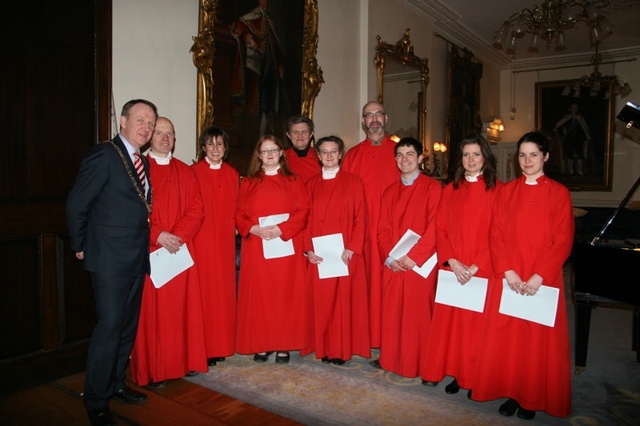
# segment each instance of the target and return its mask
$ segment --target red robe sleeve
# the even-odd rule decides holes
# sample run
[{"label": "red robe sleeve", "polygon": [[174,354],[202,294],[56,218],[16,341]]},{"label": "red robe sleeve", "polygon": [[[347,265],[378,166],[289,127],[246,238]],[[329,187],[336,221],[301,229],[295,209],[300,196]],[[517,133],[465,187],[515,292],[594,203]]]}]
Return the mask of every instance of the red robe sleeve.
[{"label": "red robe sleeve", "polygon": [[291,197],[297,201],[294,210],[290,214],[288,220],[278,225],[282,233],[280,238],[284,241],[288,241],[296,235],[304,230],[307,224],[309,214],[310,206],[309,196],[306,188],[303,183],[301,178],[297,177],[295,179],[289,180],[291,187]]},{"label": "red robe sleeve", "polygon": [[426,221],[427,225],[420,239],[409,251],[407,256],[419,265],[423,265],[435,252],[436,242],[435,223],[437,211],[442,191],[442,187],[440,183],[434,179],[421,175],[418,179],[423,181],[421,185],[426,185],[427,209],[422,213],[427,215]]},{"label": "red robe sleeve", "polygon": [[256,182],[251,180],[249,177],[245,177],[242,181],[238,193],[236,203],[236,208],[235,221],[238,232],[243,238],[248,239],[251,237],[250,230],[252,226],[256,224],[252,222],[250,215],[249,215],[245,206],[245,202],[248,198],[247,195],[253,188]]},{"label": "red robe sleeve", "polygon": [[454,190],[453,183],[449,183],[442,192],[435,223],[436,227],[436,242],[438,258],[438,262],[441,266],[450,259],[455,257],[455,252],[449,238],[450,221],[451,213],[451,200]]},{"label": "red robe sleeve", "polygon": [[204,208],[197,179],[192,169],[185,165],[180,168],[181,184],[181,190],[185,191],[184,196],[186,200],[185,206],[186,208],[181,219],[178,221],[170,231],[181,238],[184,243],[191,242],[199,230],[204,219]]},{"label": "red robe sleeve", "polygon": [[[535,267],[536,273],[542,277],[545,283],[550,283],[561,273],[565,260],[569,257],[573,244],[575,223],[570,195],[566,187],[554,182],[550,182],[554,184],[549,184],[549,195],[548,199],[549,209],[549,214],[548,218],[549,222],[550,240],[548,246],[546,246],[539,265]],[[527,279],[530,277],[521,277]]]},{"label": "red robe sleeve", "polygon": [[364,189],[361,179],[354,175],[354,179],[351,180],[348,188],[354,200],[354,212],[352,233],[349,241],[345,242],[345,248],[352,251],[357,254],[363,255],[367,223],[366,212],[366,207]]}]

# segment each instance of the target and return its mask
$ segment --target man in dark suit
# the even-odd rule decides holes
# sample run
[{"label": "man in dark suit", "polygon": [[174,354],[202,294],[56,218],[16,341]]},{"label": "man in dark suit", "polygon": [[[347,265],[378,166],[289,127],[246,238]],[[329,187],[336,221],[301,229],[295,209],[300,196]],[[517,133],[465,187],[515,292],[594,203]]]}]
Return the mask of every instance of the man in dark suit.
[{"label": "man in dark suit", "polygon": [[[67,199],[67,214],[71,244],[77,258],[84,261],[84,267],[90,274],[94,292],[97,321],[88,349],[84,396],[83,400],[92,425],[105,425],[116,424],[108,407],[111,398],[127,403],[143,403],[147,396],[125,386],[125,370],[136,334],[145,274],[149,272],[149,231],[148,216],[151,210],[151,190],[148,175],[148,162],[138,151],[151,139],[158,115],[156,106],[149,101],[137,99],[127,102],[123,107],[120,119],[120,133],[113,140],[103,142],[93,147],[82,162],[75,184]],[[143,164],[136,164],[138,156]]]}]

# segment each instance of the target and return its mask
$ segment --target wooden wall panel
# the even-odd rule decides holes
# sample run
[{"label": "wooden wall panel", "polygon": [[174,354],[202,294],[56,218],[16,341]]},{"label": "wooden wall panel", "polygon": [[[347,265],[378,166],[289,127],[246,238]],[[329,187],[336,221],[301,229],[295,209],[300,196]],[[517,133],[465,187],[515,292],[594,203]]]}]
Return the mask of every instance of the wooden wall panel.
[{"label": "wooden wall panel", "polygon": [[65,211],[66,197],[74,182],[78,168],[88,149],[98,141],[107,139],[110,133],[111,87],[111,0],[67,0],[60,2],[21,1],[0,2],[0,37],[3,47],[3,59],[0,63],[0,113],[4,119],[0,136],[0,319],[0,395],[80,371],[84,368],[87,344],[95,319],[93,294],[88,275],[70,250]]}]

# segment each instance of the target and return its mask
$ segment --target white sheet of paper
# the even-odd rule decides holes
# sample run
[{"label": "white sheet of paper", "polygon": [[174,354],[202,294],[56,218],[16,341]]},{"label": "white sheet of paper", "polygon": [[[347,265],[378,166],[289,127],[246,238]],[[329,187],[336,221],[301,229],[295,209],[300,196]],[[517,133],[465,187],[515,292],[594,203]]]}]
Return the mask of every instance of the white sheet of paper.
[{"label": "white sheet of paper", "polygon": [[[272,240],[262,240],[263,250],[263,254],[265,259],[279,258],[289,256],[295,254],[292,240],[284,241],[279,237]],[[262,227],[276,225],[286,221],[289,217],[289,213],[273,215],[259,218],[259,225]]]},{"label": "white sheet of paper", "polygon": [[164,247],[154,251],[149,255],[151,272],[150,277],[155,287],[160,288],[180,273],[191,267],[194,263],[186,244],[182,244],[177,252],[174,254],[169,253]]},{"label": "white sheet of paper", "polygon": [[344,250],[344,244],[343,237],[341,233],[334,234],[312,238],[312,242],[315,254],[323,258],[323,261],[318,265],[318,274],[320,279],[347,276],[349,275],[348,266],[342,261],[341,256]]},{"label": "white sheet of paper", "polygon": [[[410,229],[409,228],[390,252],[389,256],[396,260],[406,255],[413,246],[417,243],[421,236]],[[418,267],[417,265],[412,268],[412,270],[420,275],[424,278],[427,278],[437,263],[437,256],[435,252],[422,266]]]},{"label": "white sheet of paper", "polygon": [[437,262],[437,253],[434,253],[422,266],[418,267],[417,265],[412,268],[413,272],[414,271],[420,275],[424,278],[427,278],[431,272],[434,268]]},{"label": "white sheet of paper", "polygon": [[390,252],[389,256],[396,260],[406,255],[413,246],[417,243],[421,236],[416,233],[409,228],[405,233]]},{"label": "white sheet of paper", "polygon": [[521,295],[511,290],[508,285],[506,280],[503,278],[503,289],[499,312],[503,314],[523,319],[545,325],[550,327],[554,327],[559,297],[559,289],[552,287],[542,285],[534,296]]},{"label": "white sheet of paper", "polygon": [[436,303],[443,304],[469,310],[482,313],[484,311],[488,282],[487,278],[472,277],[465,285],[461,285],[453,272],[444,270],[439,270],[438,275],[438,281],[435,299]]}]

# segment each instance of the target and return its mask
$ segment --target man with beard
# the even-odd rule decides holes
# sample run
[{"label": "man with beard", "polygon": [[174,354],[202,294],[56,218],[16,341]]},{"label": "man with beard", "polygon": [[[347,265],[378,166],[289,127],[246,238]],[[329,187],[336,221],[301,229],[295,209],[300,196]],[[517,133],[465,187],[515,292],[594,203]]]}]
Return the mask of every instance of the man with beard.
[{"label": "man with beard", "polygon": [[382,269],[383,265],[380,261],[380,255],[378,250],[377,229],[380,213],[380,200],[385,189],[397,180],[400,174],[395,162],[394,143],[384,129],[388,117],[382,104],[375,101],[369,101],[362,109],[362,122],[367,138],[348,151],[342,165],[344,170],[360,176],[363,181],[367,208],[367,233],[365,241],[364,257],[366,266],[369,291],[370,321],[371,344],[372,348],[380,347],[380,338],[381,322],[380,318],[382,287],[381,283]]}]

